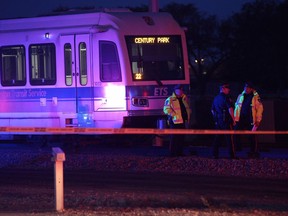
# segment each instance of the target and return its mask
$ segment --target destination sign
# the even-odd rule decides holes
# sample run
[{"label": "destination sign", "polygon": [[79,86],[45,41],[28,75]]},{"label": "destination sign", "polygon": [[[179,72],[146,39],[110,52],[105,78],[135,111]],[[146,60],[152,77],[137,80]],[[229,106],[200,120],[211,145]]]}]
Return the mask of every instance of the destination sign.
[{"label": "destination sign", "polygon": [[170,37],[136,37],[134,40],[135,43],[138,44],[153,44],[158,43],[156,44],[170,43]]}]

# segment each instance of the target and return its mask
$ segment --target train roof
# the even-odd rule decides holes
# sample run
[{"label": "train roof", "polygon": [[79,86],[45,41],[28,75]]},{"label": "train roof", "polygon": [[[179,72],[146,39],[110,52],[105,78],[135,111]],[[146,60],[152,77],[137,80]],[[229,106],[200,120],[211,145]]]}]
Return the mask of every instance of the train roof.
[{"label": "train roof", "polygon": [[[146,32],[148,27],[150,32],[152,31],[156,33],[161,31],[163,27],[168,33],[171,28],[171,32],[180,33],[175,29],[182,30],[179,26],[169,13],[161,12],[132,12],[120,10],[121,11],[106,11],[98,12],[67,14],[55,15],[39,17],[27,18],[12,19],[6,20],[0,20],[0,33],[6,32],[29,31],[31,30],[52,29],[79,27],[86,27],[90,28],[92,32],[95,31],[105,31],[110,28],[121,29],[121,31],[128,32],[132,29],[138,29],[141,33],[141,28]],[[147,28],[143,28],[143,26],[147,26]]]}]

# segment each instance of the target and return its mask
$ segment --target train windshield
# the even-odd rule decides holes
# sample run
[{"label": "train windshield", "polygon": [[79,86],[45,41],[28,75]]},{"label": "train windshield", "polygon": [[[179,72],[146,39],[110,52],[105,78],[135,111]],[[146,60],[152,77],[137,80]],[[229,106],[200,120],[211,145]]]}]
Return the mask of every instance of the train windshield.
[{"label": "train windshield", "polygon": [[182,50],[181,36],[176,36],[126,36],[126,40],[132,71],[132,76],[134,81],[156,81],[161,83],[161,80],[184,80],[185,78],[183,57]]}]

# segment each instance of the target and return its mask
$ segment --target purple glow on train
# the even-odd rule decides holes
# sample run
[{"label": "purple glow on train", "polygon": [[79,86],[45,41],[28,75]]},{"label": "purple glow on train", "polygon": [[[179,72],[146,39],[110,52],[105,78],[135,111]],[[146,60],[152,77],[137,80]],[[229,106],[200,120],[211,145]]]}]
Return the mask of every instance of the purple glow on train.
[{"label": "purple glow on train", "polygon": [[127,126],[146,127],[139,119],[152,119],[148,127],[156,127],[156,120],[164,116],[162,110],[164,101],[171,92],[174,85],[179,84],[189,86],[188,58],[184,31],[168,13],[135,13],[128,11],[115,12],[111,11],[96,12],[18,19],[0,20],[0,56],[1,60],[0,95],[0,126],[76,127],[118,128]]}]

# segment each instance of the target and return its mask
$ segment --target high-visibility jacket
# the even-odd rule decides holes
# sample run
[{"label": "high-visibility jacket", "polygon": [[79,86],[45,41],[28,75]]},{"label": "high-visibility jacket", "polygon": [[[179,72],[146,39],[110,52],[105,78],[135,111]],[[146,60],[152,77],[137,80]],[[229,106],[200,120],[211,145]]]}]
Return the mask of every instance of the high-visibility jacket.
[{"label": "high-visibility jacket", "polygon": [[[261,122],[262,118],[263,110],[263,105],[260,98],[259,94],[255,91],[253,93],[253,97],[250,105],[252,110],[253,126],[255,123],[256,122]],[[244,95],[245,91],[243,91],[238,97],[236,103],[235,101],[234,117],[236,122],[239,121],[240,117],[241,110],[244,99]]]},{"label": "high-visibility jacket", "polygon": [[[172,120],[174,124],[179,124],[184,123],[184,121],[182,117],[180,104],[175,93],[173,93],[172,96],[168,97],[165,101],[164,107],[163,108],[163,112],[168,115],[172,117]],[[184,93],[182,97],[181,96],[184,106],[185,106],[188,117],[188,123],[190,120],[191,111],[189,107],[188,100],[187,96]]]}]

